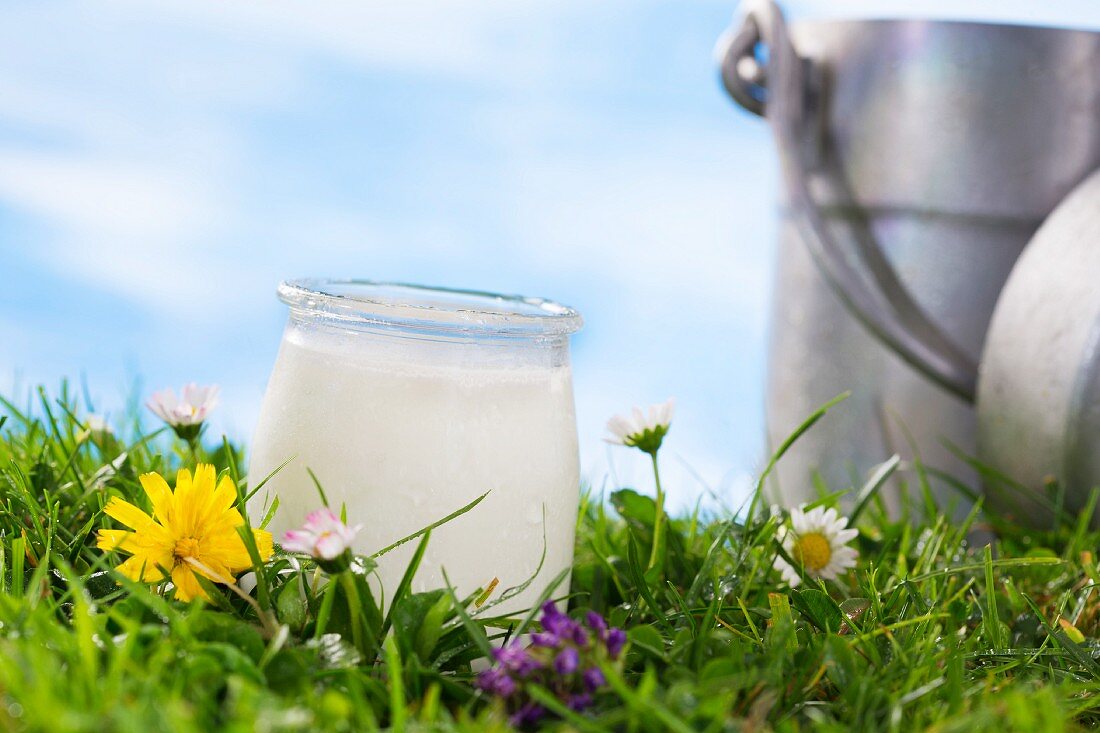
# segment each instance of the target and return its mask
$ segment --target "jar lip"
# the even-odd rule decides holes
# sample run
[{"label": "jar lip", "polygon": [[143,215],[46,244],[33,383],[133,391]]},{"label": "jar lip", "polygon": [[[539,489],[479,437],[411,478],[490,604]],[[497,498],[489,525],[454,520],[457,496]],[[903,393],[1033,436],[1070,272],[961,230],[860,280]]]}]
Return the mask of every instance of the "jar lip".
[{"label": "jar lip", "polygon": [[359,324],[450,335],[490,336],[536,338],[568,336],[582,328],[583,319],[576,309],[546,299],[479,291],[360,279],[301,278],[282,281],[277,288],[278,298],[295,310],[324,319],[333,319],[350,325]]}]

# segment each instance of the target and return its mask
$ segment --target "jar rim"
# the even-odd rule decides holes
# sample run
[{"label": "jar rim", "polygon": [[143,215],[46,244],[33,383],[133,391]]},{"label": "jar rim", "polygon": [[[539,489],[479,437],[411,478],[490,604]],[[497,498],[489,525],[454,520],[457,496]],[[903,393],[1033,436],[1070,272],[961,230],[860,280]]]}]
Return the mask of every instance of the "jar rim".
[{"label": "jar rim", "polygon": [[563,337],[579,331],[583,324],[583,317],[573,308],[547,299],[470,290],[360,279],[300,278],[282,281],[277,288],[278,298],[295,310],[323,319],[349,324],[434,333],[447,336],[477,336],[531,338]]}]

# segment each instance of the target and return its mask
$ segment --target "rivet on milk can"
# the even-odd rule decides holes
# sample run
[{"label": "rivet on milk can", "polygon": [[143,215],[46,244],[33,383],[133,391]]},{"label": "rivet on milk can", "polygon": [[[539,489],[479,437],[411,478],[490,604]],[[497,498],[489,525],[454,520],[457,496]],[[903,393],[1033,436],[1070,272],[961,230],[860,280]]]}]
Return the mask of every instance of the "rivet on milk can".
[{"label": "rivet on milk can", "polygon": [[[957,499],[960,513],[968,504],[940,473],[974,486],[979,480],[962,456],[977,453],[975,399],[979,360],[994,307],[1017,258],[1046,216],[1100,161],[1100,33],[1066,29],[933,20],[817,21],[787,24],[775,2],[749,2],[719,46],[722,81],[740,106],[767,119],[775,135],[783,174],[779,255],[772,316],[767,403],[768,438],[773,448],[820,405],[846,390],[853,394],[798,441],[780,463],[768,488],[771,499],[790,505],[816,497],[815,471],[835,490],[859,484],[871,468],[896,452],[911,458],[911,443],[931,469],[932,493],[944,504]],[[882,493],[889,509],[897,510],[903,500],[897,484]]]}]

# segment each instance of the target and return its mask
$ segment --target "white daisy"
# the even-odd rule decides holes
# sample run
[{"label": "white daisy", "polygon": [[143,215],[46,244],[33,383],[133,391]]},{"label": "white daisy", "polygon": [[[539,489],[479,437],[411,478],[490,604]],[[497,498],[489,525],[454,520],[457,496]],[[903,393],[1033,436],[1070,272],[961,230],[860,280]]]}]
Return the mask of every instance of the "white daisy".
[{"label": "white daisy", "polygon": [[219,389],[217,385],[201,386],[191,383],[184,386],[181,393],[181,398],[177,398],[175,392],[170,388],[152,394],[147,405],[149,409],[171,427],[181,439],[191,441],[197,437],[204,422],[217,405]]},{"label": "white daisy", "polygon": [[84,429],[88,431],[90,435],[93,439],[101,439],[113,435],[113,429],[103,417],[95,414],[90,414],[85,418],[84,425]]},{"label": "white daisy", "polygon": [[612,444],[638,448],[646,453],[655,454],[660,447],[670,427],[675,405],[674,400],[670,399],[663,403],[649,406],[645,411],[639,407],[634,407],[631,415],[615,415],[607,422],[607,430],[612,435],[604,440]]},{"label": "white daisy", "polygon": [[[790,528],[783,531],[782,544],[787,553],[808,577],[833,580],[846,570],[855,566],[859,552],[846,545],[858,536],[858,529],[847,528],[848,519],[842,516],[833,508],[817,507],[807,512],[797,507],[790,512]],[[797,569],[781,557],[776,556],[774,566],[793,589],[802,581]]]}]

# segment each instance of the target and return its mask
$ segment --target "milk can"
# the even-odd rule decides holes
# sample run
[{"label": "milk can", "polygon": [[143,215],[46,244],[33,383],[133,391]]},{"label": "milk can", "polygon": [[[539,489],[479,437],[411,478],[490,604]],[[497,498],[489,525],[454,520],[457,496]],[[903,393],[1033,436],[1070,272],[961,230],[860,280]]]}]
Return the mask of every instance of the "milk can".
[{"label": "milk can", "polygon": [[[1058,202],[1100,164],[1100,33],[1052,28],[918,20],[786,22],[773,1],[750,2],[719,48],[723,83],[740,106],[767,119],[775,135],[783,173],[779,260],[772,315],[767,413],[769,439],[774,447],[818,406],[846,390],[852,394],[799,441],[778,467],[769,498],[791,505],[815,496],[814,471],[834,490],[860,484],[872,466],[897,452],[910,459],[915,450],[930,469],[933,493],[944,502],[960,496],[937,471],[974,486],[975,478],[959,455],[974,455],[977,365],[997,298],[1022,249]],[[896,484],[882,494],[895,510],[903,498]]]}]

